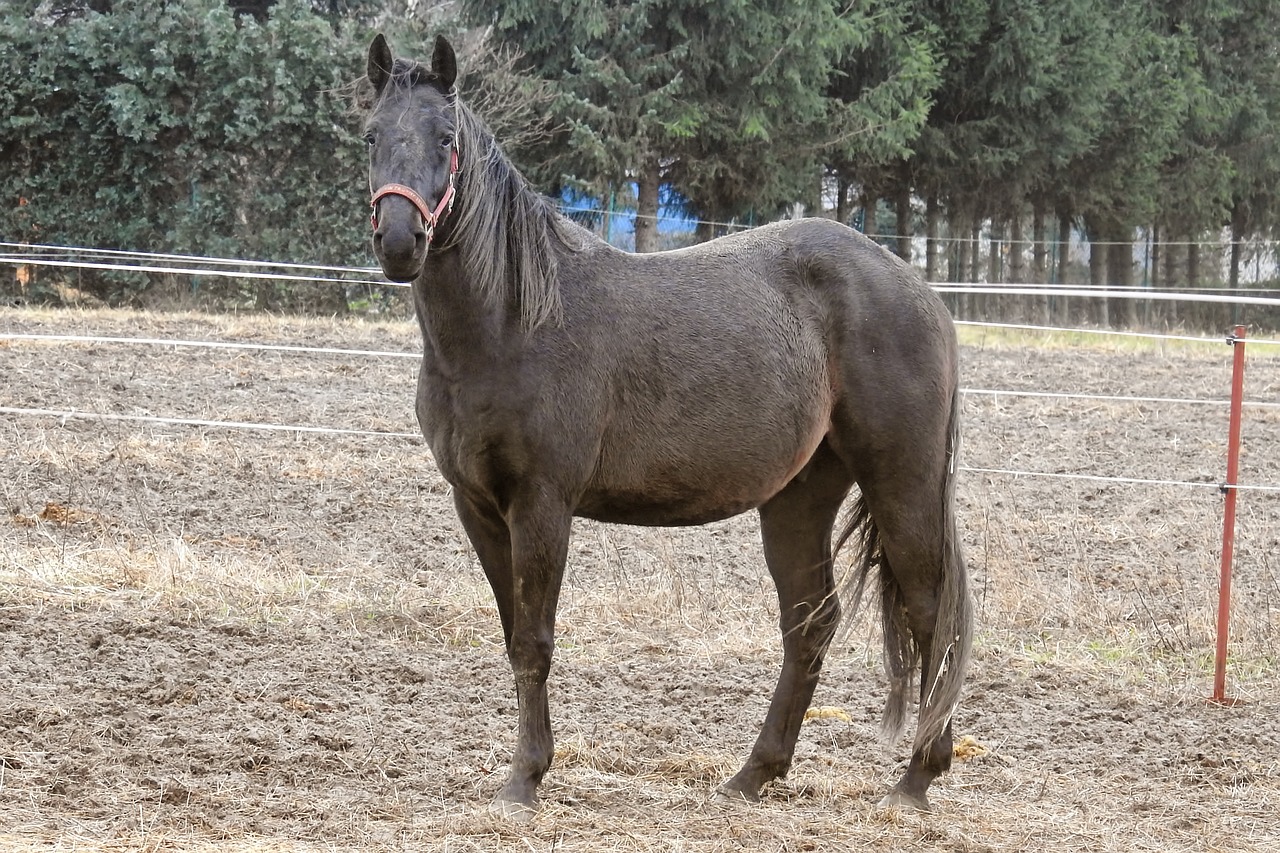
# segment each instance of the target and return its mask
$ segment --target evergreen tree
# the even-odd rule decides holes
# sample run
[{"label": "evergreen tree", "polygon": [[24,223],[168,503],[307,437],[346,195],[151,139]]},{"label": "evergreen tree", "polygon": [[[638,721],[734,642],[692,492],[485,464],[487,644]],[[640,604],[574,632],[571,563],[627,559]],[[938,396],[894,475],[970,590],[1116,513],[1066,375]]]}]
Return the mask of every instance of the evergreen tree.
[{"label": "evergreen tree", "polygon": [[[683,192],[698,213],[716,218],[774,209],[816,185],[821,147],[841,134],[826,123],[829,103],[825,93],[835,58],[857,43],[863,12],[826,1],[751,3],[741,0],[644,0],[632,3],[615,0],[497,3],[463,0],[464,16],[472,23],[492,25],[497,37],[524,52],[530,71],[554,82],[561,92],[560,110],[569,127],[560,173],[568,180],[601,194],[635,179],[639,189],[639,222],[655,221],[658,184],[669,181]],[[637,249],[654,248],[654,230],[637,226]]]},{"label": "evergreen tree", "polygon": [[965,0],[961,2],[920,1],[912,9],[933,37],[935,51],[941,58],[941,80],[933,94],[935,101],[912,158],[885,171],[878,181],[878,191],[901,198],[914,191],[936,208],[949,210],[953,236],[965,233],[972,224],[991,217],[995,223],[1010,222],[1013,233],[1018,234],[1028,201],[1043,212],[1051,199],[1054,172],[1091,149],[1103,130],[1108,93],[1117,85],[1121,69],[1102,0]]},{"label": "evergreen tree", "polygon": [[[1193,41],[1184,33],[1162,33],[1149,4],[1133,4],[1116,11],[1111,20],[1116,36],[1116,54],[1122,61],[1118,83],[1104,100],[1106,122],[1094,145],[1070,162],[1054,177],[1061,211],[1081,217],[1090,243],[1090,280],[1093,285],[1132,285],[1133,254],[1132,247],[1136,227],[1149,223],[1163,202],[1161,194],[1161,170],[1177,150],[1201,82],[1193,62]],[[1094,321],[1107,326],[1112,320],[1107,299],[1094,300]],[[1126,313],[1132,308],[1132,300],[1122,302]]]},{"label": "evergreen tree", "polygon": [[[224,0],[115,0],[108,14],[92,12],[59,18],[8,11],[0,17],[0,79],[0,231],[6,240],[317,262],[365,261],[363,153],[339,89],[357,76],[362,47],[340,46],[330,25],[303,0],[279,0],[266,23],[235,16]],[[118,301],[151,282],[102,277],[95,283],[102,296]],[[244,296],[269,303],[274,291],[255,284]]]},{"label": "evergreen tree", "polygon": [[932,26],[915,13],[914,0],[881,0],[873,5],[875,14],[860,27],[861,42],[838,59],[828,93],[833,101],[829,119],[842,133],[823,153],[828,175],[836,179],[836,219],[848,222],[851,204],[850,191],[859,185],[877,194],[893,181],[888,177],[908,158],[933,105],[933,95],[939,81],[942,59]]},{"label": "evergreen tree", "polygon": [[1267,231],[1280,211],[1280,34],[1280,20],[1273,3],[1262,0],[1221,0],[1190,2],[1170,0],[1159,7],[1158,27],[1167,35],[1179,34],[1194,40],[1188,54],[1198,82],[1175,154],[1163,165],[1161,195],[1164,202],[1156,216],[1157,226],[1165,233],[1190,240],[1227,224],[1231,231],[1230,284],[1238,284],[1242,242],[1254,234]]}]

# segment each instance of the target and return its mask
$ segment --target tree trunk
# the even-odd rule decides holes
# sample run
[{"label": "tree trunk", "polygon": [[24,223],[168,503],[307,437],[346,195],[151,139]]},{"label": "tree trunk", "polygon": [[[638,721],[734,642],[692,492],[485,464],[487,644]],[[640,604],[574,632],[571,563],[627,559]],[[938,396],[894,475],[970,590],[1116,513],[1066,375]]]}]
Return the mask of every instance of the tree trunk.
[{"label": "tree trunk", "polygon": [[602,211],[600,233],[601,238],[607,243],[611,241],[615,203],[615,191],[611,182],[607,193],[604,197],[604,210]]},{"label": "tree trunk", "polygon": [[[1201,246],[1197,241],[1199,236],[1189,233],[1187,237],[1188,243],[1186,251],[1186,288],[1195,290],[1201,286],[1200,275]],[[1190,323],[1197,328],[1203,329],[1208,326],[1203,303],[1190,303],[1184,313]]]},{"label": "tree trunk", "polygon": [[[1108,231],[1109,246],[1107,254],[1108,276],[1108,287],[1121,289],[1131,288],[1133,284],[1133,230],[1115,223]],[[1126,328],[1133,328],[1137,326],[1136,299],[1125,297],[1120,299],[1115,312],[1119,323]]]},{"label": "tree trunk", "polygon": [[[982,218],[980,214],[974,213],[969,221],[970,261],[969,281],[974,284],[983,284],[982,256],[981,247],[981,234]],[[969,303],[970,319],[981,321],[985,318],[986,302],[986,295],[975,293],[969,295]]]},{"label": "tree trunk", "polygon": [[1188,239],[1186,267],[1187,271],[1186,286],[1190,289],[1194,289],[1200,287],[1200,246],[1198,242],[1193,242],[1196,238],[1189,234]]},{"label": "tree trunk", "polygon": [[1027,284],[1027,271],[1024,257],[1025,243],[1024,222],[1020,212],[1015,212],[1008,221],[1007,236],[1008,272],[1005,280],[1014,284]]},{"label": "tree trunk", "polygon": [[970,263],[971,267],[969,277],[973,283],[981,282],[981,255],[980,246],[982,218],[975,213],[969,225],[970,232],[969,236],[970,242]]},{"label": "tree trunk", "polygon": [[837,177],[837,192],[835,218],[840,222],[844,224],[848,224],[850,212],[849,209],[849,195],[850,185],[848,180],[844,176]]},{"label": "tree trunk", "polygon": [[[1048,283],[1048,261],[1045,205],[1042,200],[1036,200],[1033,205],[1032,218],[1032,236],[1033,244],[1031,281],[1036,284],[1043,285]],[[1049,297],[1047,293],[1032,298],[1029,316],[1030,322],[1048,325],[1050,321]]]},{"label": "tree trunk", "polygon": [[[1161,236],[1161,229],[1159,225],[1152,225],[1150,248],[1148,260],[1149,275],[1147,281],[1148,287],[1153,291],[1161,288],[1160,265],[1162,249],[1160,242]],[[1165,303],[1158,301],[1154,302],[1148,301],[1144,310],[1144,320],[1148,326],[1159,326],[1163,312],[1161,306]]]},{"label": "tree trunk", "polygon": [[[1071,217],[1059,211],[1058,216],[1057,257],[1057,265],[1053,283],[1062,284],[1068,283],[1069,273],[1069,259],[1072,224]],[[1064,324],[1070,322],[1071,308],[1073,302],[1069,297],[1062,297],[1056,301],[1058,321]]]},{"label": "tree trunk", "polygon": [[[987,285],[996,285],[1004,282],[1005,236],[1006,222],[997,216],[993,216],[990,227],[989,251],[987,259]],[[981,299],[981,307],[978,318],[989,322],[1003,321],[1007,308],[1004,297],[997,294],[984,294]]]},{"label": "tree trunk", "polygon": [[[1162,280],[1166,289],[1175,290],[1180,288],[1184,285],[1183,273],[1185,269],[1185,247],[1171,242],[1163,246],[1162,253],[1164,259]],[[1185,313],[1178,301],[1167,301],[1162,304],[1162,316],[1167,327],[1176,327]],[[1166,227],[1164,231],[1166,239],[1175,236],[1173,229]]]},{"label": "tree trunk", "polygon": [[911,185],[909,179],[909,169],[904,165],[900,172],[895,202],[896,222],[896,243],[898,256],[909,263],[911,259]]},{"label": "tree trunk", "polygon": [[1160,263],[1162,254],[1160,225],[1152,226],[1151,239],[1151,248],[1149,258],[1149,283],[1152,290],[1161,288]]},{"label": "tree trunk", "polygon": [[868,236],[874,239],[877,234],[877,219],[876,214],[878,203],[878,197],[872,192],[868,191],[864,188],[862,195],[863,217],[863,232]]},{"label": "tree trunk", "polygon": [[1069,257],[1070,253],[1072,228],[1071,217],[1059,212],[1057,217],[1058,223],[1058,231],[1056,239],[1057,247],[1057,262],[1052,283],[1061,284],[1068,284],[1070,276]]},{"label": "tree trunk", "polygon": [[1006,238],[1007,230],[1007,220],[999,218],[993,218],[991,223],[990,250],[988,261],[989,272],[988,281],[993,284],[1004,283],[1006,280],[1005,271],[1008,242]]},{"label": "tree trunk", "polygon": [[[1024,223],[1021,210],[1016,208],[1009,221],[1008,234],[1008,266],[1007,281],[1016,286],[1025,285],[1028,281],[1026,266],[1024,260]],[[1023,321],[1031,315],[1030,304],[1032,297],[1015,297],[1008,298],[1010,310],[1009,318]],[[1017,305],[1016,314],[1011,310]]]},{"label": "tree trunk", "polygon": [[[954,236],[952,241],[953,263],[950,272],[951,283],[960,284],[966,280],[970,262],[970,245],[966,235],[967,223],[963,215],[959,213],[954,213],[949,231]],[[969,295],[962,293],[956,293],[954,309],[958,318],[963,319],[968,319]]]},{"label": "tree trunk", "polygon": [[[1240,287],[1240,272],[1242,245],[1247,224],[1241,206],[1237,205],[1233,208],[1231,220],[1231,235],[1232,239],[1230,255],[1229,282],[1233,298],[1237,295],[1235,291]],[[1240,322],[1240,307],[1238,303],[1232,302],[1230,309],[1229,316],[1224,318],[1233,326]]]},{"label": "tree trunk", "polygon": [[[1180,273],[1184,266],[1184,262],[1182,258],[1182,247],[1170,243],[1162,247],[1161,252],[1164,263],[1164,268],[1162,279],[1165,287],[1169,289],[1177,289],[1183,284]],[[1165,229],[1165,237],[1171,236],[1171,229]]]},{"label": "tree trunk", "polygon": [[926,202],[926,215],[925,219],[926,231],[926,254],[925,277],[927,281],[934,282],[938,280],[939,269],[939,240],[940,206],[936,196],[930,195]]},{"label": "tree trunk", "polygon": [[656,156],[649,156],[644,160],[637,176],[638,189],[637,210],[635,229],[635,250],[638,254],[658,251],[658,237],[657,218],[659,202],[660,167]]},{"label": "tree trunk", "polygon": [[[1090,286],[1099,289],[1105,287],[1108,266],[1107,261],[1108,248],[1104,238],[1105,230],[1094,220],[1086,218],[1086,230],[1090,248],[1089,265]],[[1097,326],[1105,328],[1110,325],[1109,308],[1105,297],[1095,297],[1092,301],[1093,305],[1087,307],[1092,308],[1093,320]]]}]

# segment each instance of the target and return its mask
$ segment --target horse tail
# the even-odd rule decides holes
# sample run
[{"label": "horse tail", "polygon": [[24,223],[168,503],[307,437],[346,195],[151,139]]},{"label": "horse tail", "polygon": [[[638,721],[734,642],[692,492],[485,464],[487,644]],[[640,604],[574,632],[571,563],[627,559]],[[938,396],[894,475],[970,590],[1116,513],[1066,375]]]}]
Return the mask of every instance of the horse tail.
[{"label": "horse tail", "polygon": [[[920,673],[924,684],[914,743],[915,751],[926,750],[946,728],[957,705],[970,658],[973,629],[973,616],[966,565],[963,558],[955,511],[955,488],[960,440],[958,387],[953,386],[947,443],[947,466],[941,491],[942,508],[941,575],[927,671]],[[877,526],[864,497],[857,498],[836,542],[836,552],[850,539],[861,552],[846,583],[853,585],[850,614],[856,612],[872,575],[876,577],[880,591],[884,660],[891,687],[880,726],[885,737],[894,740],[904,731],[915,675],[922,656],[907,620],[907,611],[902,589],[884,554]]]},{"label": "horse tail", "polygon": [[942,492],[942,572],[937,613],[933,632],[929,671],[921,673],[925,686],[915,739],[916,750],[926,749],[948,726],[958,703],[970,660],[974,626],[973,604],[970,593],[968,573],[962,550],[955,509],[955,495],[961,438],[960,433],[960,398],[958,383],[953,387],[947,439],[947,465]]}]

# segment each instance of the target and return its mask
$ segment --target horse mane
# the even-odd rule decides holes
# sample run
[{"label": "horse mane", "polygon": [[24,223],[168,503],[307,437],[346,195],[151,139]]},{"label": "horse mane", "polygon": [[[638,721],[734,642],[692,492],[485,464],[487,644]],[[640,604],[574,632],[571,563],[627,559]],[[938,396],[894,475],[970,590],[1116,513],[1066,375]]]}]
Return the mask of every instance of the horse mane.
[{"label": "horse mane", "polygon": [[532,330],[546,321],[560,318],[559,256],[568,251],[580,251],[583,242],[577,228],[557,211],[548,198],[535,190],[505,155],[481,118],[453,95],[456,120],[455,132],[461,161],[451,245],[456,244],[462,255],[464,269],[490,305],[497,308],[511,298],[517,305],[524,328]]},{"label": "horse mane", "polygon": [[[455,113],[455,135],[460,164],[449,239],[435,250],[456,249],[461,254],[463,270],[489,307],[498,310],[512,302],[518,309],[522,326],[529,331],[561,316],[558,256],[580,250],[586,246],[585,232],[561,214],[547,197],[536,191],[506,156],[483,120],[458,98],[456,88],[446,96]],[[396,59],[384,97],[393,89],[411,88],[422,83],[438,85],[438,80],[429,67],[412,60]]]}]

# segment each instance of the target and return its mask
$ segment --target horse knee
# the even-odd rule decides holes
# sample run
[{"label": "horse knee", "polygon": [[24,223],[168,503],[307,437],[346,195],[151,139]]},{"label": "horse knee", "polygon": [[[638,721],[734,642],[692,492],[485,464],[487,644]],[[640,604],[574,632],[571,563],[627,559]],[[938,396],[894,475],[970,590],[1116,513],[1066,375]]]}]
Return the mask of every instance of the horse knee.
[{"label": "horse knee", "polygon": [[524,637],[517,634],[513,635],[508,645],[508,657],[517,681],[526,681],[538,684],[545,682],[549,674],[554,643],[550,638]]}]

